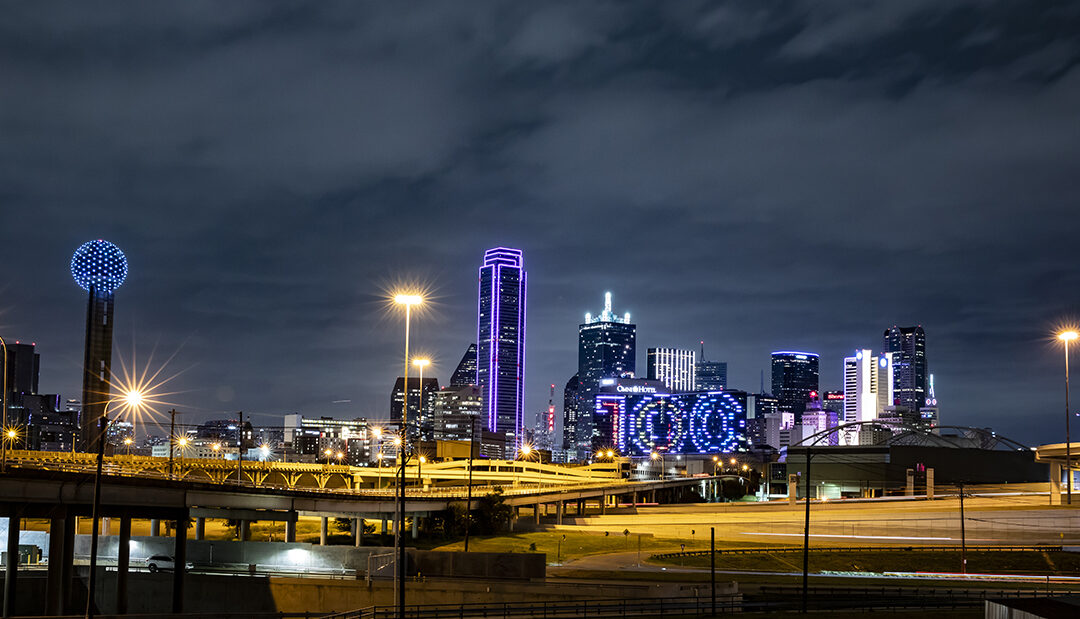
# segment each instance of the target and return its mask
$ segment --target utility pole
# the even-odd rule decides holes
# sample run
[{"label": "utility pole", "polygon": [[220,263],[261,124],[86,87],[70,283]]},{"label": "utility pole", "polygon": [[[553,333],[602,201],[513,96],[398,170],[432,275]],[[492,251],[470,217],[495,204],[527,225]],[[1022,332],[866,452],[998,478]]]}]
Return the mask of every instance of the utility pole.
[{"label": "utility pole", "polygon": [[470,436],[470,450],[468,462],[467,502],[466,507],[466,526],[464,544],[464,552],[468,552],[469,544],[469,531],[471,527],[471,513],[473,458],[473,451],[475,447],[475,432],[477,419],[471,419],[470,422],[471,431]]},{"label": "utility pole", "polygon": [[810,474],[811,452],[809,444],[806,449],[806,467],[805,472],[806,476],[805,483],[804,499],[806,504],[805,509],[804,538],[803,561],[802,598],[802,613],[806,614],[808,610],[808,570],[809,548],[810,506],[811,499],[810,495],[811,483]]},{"label": "utility pole", "polygon": [[715,550],[715,527],[710,527],[710,550],[711,590],[711,612],[714,617],[716,614],[716,579]]},{"label": "utility pole", "polygon": [[959,484],[960,519],[961,531],[961,564],[962,572],[960,573],[966,574],[966,538],[965,527],[964,504],[964,485],[962,481]]},{"label": "utility pole", "polygon": [[238,466],[237,485],[242,485],[242,469],[243,457],[244,435],[244,430],[243,411],[238,412],[239,419],[238,436],[239,436],[238,447]]},{"label": "utility pole", "polygon": [[174,478],[174,455],[176,439],[175,438],[175,417],[177,413],[175,409],[169,410],[170,418],[169,449],[168,475],[170,480]]}]

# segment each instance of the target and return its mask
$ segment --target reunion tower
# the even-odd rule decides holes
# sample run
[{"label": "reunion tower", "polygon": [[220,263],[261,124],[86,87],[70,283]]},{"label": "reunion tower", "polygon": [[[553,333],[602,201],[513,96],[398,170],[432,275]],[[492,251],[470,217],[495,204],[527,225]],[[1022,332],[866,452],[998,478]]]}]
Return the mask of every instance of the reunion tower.
[{"label": "reunion tower", "polygon": [[80,417],[81,437],[80,443],[82,451],[92,451],[101,432],[100,421],[110,396],[111,364],[114,299],[114,292],[123,284],[128,272],[127,261],[122,251],[114,244],[100,239],[87,242],[80,246],[73,255],[71,263],[71,273],[76,283],[89,293],[87,318],[82,396],[82,409]]}]

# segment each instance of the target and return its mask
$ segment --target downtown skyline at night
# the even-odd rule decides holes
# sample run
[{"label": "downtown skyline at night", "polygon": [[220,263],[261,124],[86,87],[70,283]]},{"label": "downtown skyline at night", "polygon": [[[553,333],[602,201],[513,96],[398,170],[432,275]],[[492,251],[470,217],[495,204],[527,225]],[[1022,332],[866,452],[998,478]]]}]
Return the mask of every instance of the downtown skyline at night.
[{"label": "downtown skyline at night", "polygon": [[[416,13],[393,7],[234,5],[222,12],[197,4],[170,16],[135,10],[123,19],[76,5],[60,6],[47,17],[25,6],[0,26],[9,45],[2,76],[19,96],[0,109],[4,140],[2,239],[10,254],[1,277],[0,331],[6,339],[37,342],[43,392],[80,397],[86,298],[66,273],[72,251],[88,239],[106,238],[124,250],[131,268],[117,299],[113,359],[169,361],[171,401],[193,422],[244,410],[258,424],[274,424],[285,414],[386,418],[392,385],[401,372],[400,317],[386,307],[385,296],[403,283],[425,288],[431,303],[413,318],[413,346],[434,360],[429,372],[444,385],[475,334],[478,255],[498,245],[522,249],[529,271],[524,419],[527,428],[576,369],[577,325],[608,291],[639,326],[638,367],[649,347],[696,349],[703,340],[707,358],[727,363],[729,388],[757,392],[774,350],[804,350],[819,353],[821,390],[843,389],[843,360],[864,347],[878,352],[883,328],[922,324],[944,423],[987,427],[1029,444],[1058,440],[1063,394],[1059,328],[1080,317],[1080,278],[1075,267],[1076,175],[1077,15],[1061,2],[1034,9],[1000,7],[975,19],[958,8],[916,2],[879,14],[730,4],[724,12],[693,3],[623,9],[553,4],[537,11],[443,6]],[[252,27],[278,22],[282,37]]]}]

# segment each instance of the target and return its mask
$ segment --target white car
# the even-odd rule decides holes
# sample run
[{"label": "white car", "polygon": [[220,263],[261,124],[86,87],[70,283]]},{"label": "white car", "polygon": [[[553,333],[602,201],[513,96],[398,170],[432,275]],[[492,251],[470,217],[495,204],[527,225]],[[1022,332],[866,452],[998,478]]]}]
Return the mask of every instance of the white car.
[{"label": "white car", "polygon": [[[159,571],[170,571],[175,569],[175,561],[173,557],[166,555],[153,555],[146,559],[147,567],[151,573],[155,573]],[[185,568],[190,569],[194,566],[188,561]]]}]

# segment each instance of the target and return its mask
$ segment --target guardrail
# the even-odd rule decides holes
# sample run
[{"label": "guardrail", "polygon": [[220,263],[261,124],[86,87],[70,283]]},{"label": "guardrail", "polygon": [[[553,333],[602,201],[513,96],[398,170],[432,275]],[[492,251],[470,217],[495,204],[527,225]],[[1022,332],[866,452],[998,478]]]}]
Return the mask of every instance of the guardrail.
[{"label": "guardrail", "polygon": [[[838,553],[861,552],[960,552],[962,547],[955,545],[939,545],[935,546],[888,546],[810,547],[811,552],[831,552]],[[963,549],[967,552],[1058,552],[1064,550],[1062,545],[969,545]],[[718,555],[767,554],[801,554],[804,549],[800,546],[730,549],[717,549],[714,553]],[[709,549],[700,551],[685,551],[653,554],[650,558],[659,559],[697,557],[710,555]]]}]

